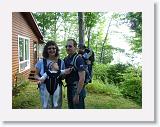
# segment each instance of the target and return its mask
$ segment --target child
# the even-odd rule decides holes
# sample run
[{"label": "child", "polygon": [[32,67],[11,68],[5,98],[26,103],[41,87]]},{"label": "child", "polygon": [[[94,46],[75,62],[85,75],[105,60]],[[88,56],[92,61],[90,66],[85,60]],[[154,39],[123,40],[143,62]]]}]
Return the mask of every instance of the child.
[{"label": "child", "polygon": [[[49,62],[48,69],[49,67],[48,71],[43,74],[42,77],[41,77],[38,79],[40,84],[41,83],[44,82],[49,75],[54,75],[54,74],[59,76],[55,78],[57,78],[61,75],[65,74],[69,74],[72,70],[72,68],[64,69],[65,70],[60,70],[60,73],[59,71],[59,67],[57,63],[53,62],[51,62],[50,64]],[[58,106],[58,102],[60,95],[59,97],[60,92],[59,94],[60,90],[60,86],[59,85],[61,84],[58,84],[56,89],[53,94],[53,103],[54,107],[57,107]]]},{"label": "child", "polygon": [[87,69],[86,73],[88,73],[89,77],[88,76],[88,81],[87,82],[91,83],[92,79],[92,67],[94,60],[92,57],[94,57],[94,53],[91,49],[87,48],[86,47],[84,44],[79,44],[78,47],[78,54],[84,59],[86,67],[86,71]]},{"label": "child", "polygon": [[[59,69],[58,64],[56,63],[51,62],[48,66],[49,66],[49,70],[47,70],[51,73],[57,73]],[[69,74],[72,70],[74,68],[67,68],[69,69],[60,70],[61,74],[60,72],[60,75],[66,74]],[[48,76],[46,72],[42,75],[42,77],[38,79],[40,82],[44,82],[47,77]]]}]

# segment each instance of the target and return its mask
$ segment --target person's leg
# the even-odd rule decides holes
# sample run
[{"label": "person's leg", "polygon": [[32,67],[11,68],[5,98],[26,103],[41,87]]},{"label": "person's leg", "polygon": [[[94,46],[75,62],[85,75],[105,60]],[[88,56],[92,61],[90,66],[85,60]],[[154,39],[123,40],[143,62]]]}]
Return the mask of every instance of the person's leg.
[{"label": "person's leg", "polygon": [[67,93],[68,107],[70,109],[74,109],[73,100],[73,89],[71,87],[67,87]]},{"label": "person's leg", "polygon": [[41,84],[39,88],[40,95],[42,107],[44,109],[48,108],[49,96],[49,94],[46,88],[46,85],[45,84]]},{"label": "person's leg", "polygon": [[86,92],[85,89],[82,89],[82,90],[79,96],[79,104],[77,104],[75,105],[75,109],[85,109],[85,100],[84,100],[86,96]]},{"label": "person's leg", "polygon": [[93,82],[92,81],[92,65],[90,63],[88,66],[89,76],[90,74],[90,79],[89,83]]},{"label": "person's leg", "polygon": [[79,104],[77,104],[74,106],[76,110],[77,109],[85,109],[85,104],[84,99],[81,95],[79,98]]},{"label": "person's leg", "polygon": [[62,108],[62,103],[63,99],[62,92],[62,85],[60,83],[59,88],[60,86],[59,93],[58,106],[57,108],[60,109]]},{"label": "person's leg", "polygon": [[61,90],[62,87],[58,84],[57,88],[54,93],[53,96],[53,101],[52,99],[53,107],[54,108],[61,108],[61,105],[62,101],[61,103],[62,99],[61,100],[62,96],[61,98],[62,88]]}]

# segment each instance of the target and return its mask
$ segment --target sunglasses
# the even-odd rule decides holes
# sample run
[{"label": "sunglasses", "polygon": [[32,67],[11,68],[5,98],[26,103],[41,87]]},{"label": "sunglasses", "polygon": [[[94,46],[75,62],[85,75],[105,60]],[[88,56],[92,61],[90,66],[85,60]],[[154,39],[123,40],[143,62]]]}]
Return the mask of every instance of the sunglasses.
[{"label": "sunglasses", "polygon": [[51,49],[55,50],[57,48],[55,47],[51,47],[53,48],[48,48],[48,50],[52,50]]},{"label": "sunglasses", "polygon": [[66,47],[71,48],[74,46],[70,45],[66,45],[65,47],[68,48]]}]

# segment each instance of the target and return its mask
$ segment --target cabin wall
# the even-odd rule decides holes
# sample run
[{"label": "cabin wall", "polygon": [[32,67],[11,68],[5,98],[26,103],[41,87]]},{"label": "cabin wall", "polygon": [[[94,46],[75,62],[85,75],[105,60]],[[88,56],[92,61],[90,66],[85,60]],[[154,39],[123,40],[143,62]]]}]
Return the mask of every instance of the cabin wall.
[{"label": "cabin wall", "polygon": [[16,74],[18,70],[19,73],[19,66],[18,49],[18,35],[26,37],[30,39],[30,65],[30,69],[26,70],[27,71],[23,71],[22,73],[25,77],[29,77],[28,76],[30,72],[30,70],[31,69],[34,68],[33,49],[33,43],[36,42],[37,44],[38,40],[38,39],[34,33],[31,28],[28,24],[24,17],[23,17],[22,13],[18,12],[13,12],[12,15],[12,74]]}]

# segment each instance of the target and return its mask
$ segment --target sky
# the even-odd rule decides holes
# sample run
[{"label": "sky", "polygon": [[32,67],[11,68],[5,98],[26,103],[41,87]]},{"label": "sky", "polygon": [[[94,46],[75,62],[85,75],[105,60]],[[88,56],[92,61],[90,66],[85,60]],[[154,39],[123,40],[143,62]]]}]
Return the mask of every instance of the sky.
[{"label": "sky", "polygon": [[[129,26],[126,25],[126,24],[122,24],[117,26],[115,25],[111,25],[110,29],[109,30],[109,38],[108,38],[111,45],[114,47],[120,48],[125,50],[125,52],[125,53],[120,53],[115,53],[114,56],[114,60],[112,61],[113,65],[115,63],[121,62],[122,63],[126,63],[128,62],[136,65],[137,64],[141,65],[142,61],[142,55],[140,54],[136,54],[134,53],[134,59],[132,60],[125,55],[125,54],[126,53],[133,54],[133,53],[131,50],[130,51],[131,47],[127,41],[124,37],[123,35],[127,36],[131,37],[129,36],[134,36],[135,33],[134,32],[130,30]],[[105,15],[108,17],[110,17],[112,14],[112,12],[110,12]],[[109,25],[106,25],[105,31],[107,31],[107,26]],[[115,21],[112,20],[112,23],[115,24]]]}]

